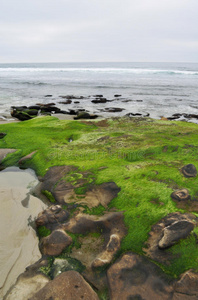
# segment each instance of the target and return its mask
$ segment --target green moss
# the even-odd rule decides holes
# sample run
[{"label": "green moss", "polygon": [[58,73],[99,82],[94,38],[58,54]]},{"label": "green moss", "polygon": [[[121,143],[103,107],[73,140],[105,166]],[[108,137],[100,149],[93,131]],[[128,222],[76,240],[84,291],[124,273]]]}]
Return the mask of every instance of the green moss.
[{"label": "green moss", "polygon": [[85,208],[83,211],[83,213],[93,215],[102,215],[105,213],[103,212],[107,210],[106,208],[101,205],[96,206],[98,207],[94,207],[91,209],[89,208],[84,206]]},{"label": "green moss", "polygon": [[51,234],[51,231],[44,226],[40,226],[37,228],[37,232],[39,236],[40,237],[45,237]]},{"label": "green moss", "polygon": [[42,192],[48,199],[51,203],[56,203],[56,201],[54,197],[51,192],[47,190],[43,190]]},{"label": "green moss", "polygon": [[55,258],[51,257],[46,258],[48,259],[48,265],[46,266],[40,267],[39,270],[41,272],[51,279],[51,271],[52,265],[54,261],[54,259]]},{"label": "green moss", "polygon": [[[79,168],[77,172],[69,174],[63,179],[76,185],[76,194],[82,198],[91,183],[97,184],[114,181],[121,189],[117,197],[110,202],[108,209],[101,206],[91,209],[84,207],[84,212],[89,214],[102,215],[105,210],[115,209],[124,213],[124,219],[128,232],[122,242],[119,254],[129,251],[144,254],[143,250],[152,226],[168,214],[176,211],[185,212],[177,207],[176,203],[172,201],[170,195],[174,189],[187,188],[193,198],[198,199],[198,176],[193,178],[185,178],[180,171],[183,165],[192,163],[198,168],[198,141],[197,136],[198,128],[197,124],[182,122],[174,122],[148,119],[124,118],[116,118],[107,121],[109,127],[98,127],[96,122],[84,123],[80,121],[61,121],[54,117],[38,117],[29,121],[0,125],[1,131],[8,134],[0,142],[0,148],[10,148],[17,149],[16,153],[9,154],[3,161],[4,166],[17,165],[20,158],[36,150],[36,154],[26,162],[25,166],[33,168],[37,174],[43,176],[51,166],[64,165],[73,165]],[[197,252],[195,240],[192,236],[169,249],[175,253],[175,258],[170,266],[161,265],[162,269],[173,276],[177,276],[182,272],[190,268],[198,269]],[[74,247],[80,247],[77,235],[73,236],[74,242],[66,254]],[[81,173],[91,170],[92,175],[85,176]],[[48,199],[54,200],[51,195],[47,194]],[[82,181],[87,180],[88,185]],[[68,141],[72,136],[72,142]],[[192,257],[189,255],[193,252]]]}]

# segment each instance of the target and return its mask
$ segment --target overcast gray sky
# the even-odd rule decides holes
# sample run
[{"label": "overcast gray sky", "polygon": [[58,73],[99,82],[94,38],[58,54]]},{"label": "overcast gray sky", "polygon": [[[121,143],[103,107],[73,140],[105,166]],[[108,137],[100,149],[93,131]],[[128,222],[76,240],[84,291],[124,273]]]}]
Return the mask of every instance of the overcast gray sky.
[{"label": "overcast gray sky", "polygon": [[198,0],[76,0],[0,0],[0,63],[17,62],[53,62],[128,61],[157,61],[198,62]]}]

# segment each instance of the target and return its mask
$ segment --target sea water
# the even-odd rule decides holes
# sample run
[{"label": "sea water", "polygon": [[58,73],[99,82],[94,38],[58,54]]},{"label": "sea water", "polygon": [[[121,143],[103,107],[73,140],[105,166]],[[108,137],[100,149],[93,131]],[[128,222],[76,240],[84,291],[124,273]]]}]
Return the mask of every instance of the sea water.
[{"label": "sea water", "polygon": [[[198,63],[33,63],[29,64],[0,64],[0,115],[9,114],[11,105],[19,106],[22,105],[33,105],[37,103],[44,103],[53,102],[60,108],[65,110],[73,108],[76,109],[83,108],[95,113],[100,114],[101,108],[110,107],[119,107],[125,109],[115,115],[124,115],[128,113],[150,113],[150,117],[159,118],[162,116],[168,117],[175,113],[189,113],[198,114]],[[86,97],[77,103],[72,102],[68,105],[60,104],[61,100],[60,96],[71,95]],[[115,100],[104,104],[93,104],[91,101],[94,94],[101,94],[109,100]],[[114,96],[116,94],[122,95],[116,99]],[[51,98],[45,96],[52,95]]]}]

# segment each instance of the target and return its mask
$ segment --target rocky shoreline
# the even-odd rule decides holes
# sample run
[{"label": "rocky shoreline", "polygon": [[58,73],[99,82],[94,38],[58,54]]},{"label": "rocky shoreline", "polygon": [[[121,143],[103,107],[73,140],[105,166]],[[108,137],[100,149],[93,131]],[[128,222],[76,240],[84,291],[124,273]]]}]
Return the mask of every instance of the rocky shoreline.
[{"label": "rocky shoreline", "polygon": [[[196,189],[197,171],[196,160],[192,161],[195,149],[193,145],[189,143],[196,132],[195,124],[178,124],[167,121],[154,121],[144,118],[108,120],[93,123],[88,121],[77,122],[67,121],[57,121],[47,116],[42,119],[36,118],[28,123],[29,134],[27,141],[31,136],[39,138],[39,133],[45,131],[49,136],[50,122],[58,122],[55,131],[62,123],[64,140],[60,146],[54,143],[57,133],[50,139],[50,149],[46,144],[44,149],[56,150],[53,155],[48,153],[44,161],[43,175],[39,177],[40,182],[33,194],[49,202],[48,208],[40,212],[35,221],[36,228],[39,239],[39,246],[42,257],[38,262],[28,267],[24,273],[20,275],[16,283],[6,296],[4,300],[20,299],[24,300],[49,299],[109,299],[113,300],[122,299],[130,300],[135,299],[165,299],[169,300],[186,299],[198,299],[198,274],[195,265],[181,273],[179,278],[170,275],[167,271],[179,258],[183,259],[183,253],[177,253],[177,244],[183,249],[191,242],[196,250],[197,238],[196,231],[198,220],[196,214],[198,210]],[[25,121],[23,127],[2,127],[2,142],[0,153],[3,165],[14,163],[24,168],[39,163],[38,158],[40,149],[35,145],[31,145],[31,152],[25,151],[18,155],[7,147],[13,143],[19,149],[16,142],[12,140],[11,134],[21,134],[21,128],[25,129]],[[143,129],[152,141],[165,128],[173,130],[178,126],[177,133],[181,135],[182,146],[180,150],[169,144],[155,149],[133,152],[133,157],[126,149],[136,142],[146,143],[142,137]],[[140,218],[145,221],[149,220],[147,232],[144,247],[139,251],[134,252],[135,241],[132,236],[139,226],[144,226],[143,222],[138,224]],[[107,154],[94,158],[85,151],[85,146],[93,150],[98,144],[97,153],[103,149]],[[142,200],[136,199],[134,192],[139,181],[143,192]],[[155,210],[154,216],[160,209],[164,209],[162,217],[158,216],[154,221],[150,222],[152,214],[151,209]],[[124,247],[127,235],[129,240],[133,241],[129,247]],[[148,200],[145,211],[138,209],[144,202]],[[192,163],[183,164],[187,153]],[[144,190],[146,171],[149,186]],[[80,137],[79,132],[87,129],[85,137]],[[86,154],[81,158],[79,151],[80,146]],[[125,151],[114,153],[116,146]],[[55,155],[60,154],[57,158],[59,165],[54,163]],[[134,201],[126,194],[132,191]],[[127,216],[127,206],[129,212],[132,204],[132,214]],[[75,164],[63,164],[63,161],[71,161]],[[47,168],[47,159],[53,164]],[[184,159],[178,163],[178,158],[177,154]],[[169,168],[174,174],[166,175]],[[136,193],[141,197],[139,185]],[[139,137],[135,136],[135,130],[139,132]],[[76,148],[79,156],[74,156]],[[107,160],[103,160],[105,155],[109,155]],[[88,167],[83,167],[87,159]],[[67,139],[65,130],[74,130],[67,133]],[[163,168],[159,166],[163,159]],[[146,214],[150,208],[150,216]],[[120,203],[115,202],[121,197]],[[51,108],[55,105],[50,105],[46,108]],[[66,152],[58,152],[63,150],[64,146]],[[92,167],[96,166],[97,173]],[[70,155],[72,150],[74,158]],[[146,145],[151,145],[148,140]],[[172,136],[176,136],[174,130]],[[115,181],[109,179],[114,177]],[[159,194],[162,189],[163,193]]]},{"label": "rocky shoreline", "polygon": [[[112,116],[112,114],[117,117],[121,115],[123,117],[149,117],[151,113],[147,112],[135,112],[137,111],[126,112],[126,108],[118,107],[118,100],[120,104],[129,102],[133,100],[122,98],[122,95],[115,94],[113,99],[108,99],[102,95],[94,95],[86,97],[82,96],[69,95],[59,96],[61,101],[57,100],[53,102],[45,103],[39,103],[33,104],[29,106],[11,106],[11,116],[16,119],[23,121],[31,119],[37,116],[48,115],[60,115],[65,116],[64,119],[82,119],[94,119],[98,117],[103,117],[107,118]],[[161,117],[170,120],[177,120],[188,121],[192,122],[197,123],[198,118],[198,114],[176,113],[172,115],[168,116],[164,116],[162,111]],[[52,97],[52,95],[46,95],[45,98],[47,99]],[[90,101],[86,105],[84,100]],[[90,112],[90,107],[95,112]],[[136,100],[137,102],[141,102],[143,100]],[[93,104],[97,107],[94,109]],[[111,107],[108,103],[112,103]]]}]

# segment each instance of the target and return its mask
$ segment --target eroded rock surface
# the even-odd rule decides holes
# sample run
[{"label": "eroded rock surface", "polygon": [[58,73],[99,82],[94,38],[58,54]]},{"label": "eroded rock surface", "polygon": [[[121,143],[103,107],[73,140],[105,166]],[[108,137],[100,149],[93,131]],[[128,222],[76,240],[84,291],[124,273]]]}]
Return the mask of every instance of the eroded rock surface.
[{"label": "eroded rock surface", "polygon": [[[87,179],[87,176],[94,176],[89,172],[84,172],[78,173],[82,177],[74,181],[70,181],[66,178],[79,170],[75,167],[71,166],[59,166],[55,167],[51,167],[46,174],[43,179],[41,186],[41,191],[49,191],[58,203],[63,204],[77,202],[75,203],[86,205],[91,208],[99,205],[100,204],[106,207],[112,199],[116,197],[120,189],[114,182],[109,182],[98,185],[93,184],[89,184],[89,179]],[[85,188],[85,192],[79,196],[80,193],[76,194],[75,189],[80,187]]]},{"label": "eroded rock surface", "polygon": [[122,239],[126,233],[126,229],[123,220],[123,212],[115,212],[113,213],[108,213],[101,217],[87,215],[80,213],[72,218],[67,223],[63,224],[63,228],[67,231],[77,234],[85,234],[93,232],[97,232],[101,233],[104,237],[104,250],[95,257],[91,264],[93,268],[101,267],[110,263],[115,256],[115,255],[120,248],[120,243]]},{"label": "eroded rock surface", "polygon": [[146,254],[154,260],[164,264],[169,264],[173,255],[169,252],[165,251],[162,249],[170,246],[181,239],[187,237],[188,235],[197,223],[197,219],[195,215],[188,213],[183,214],[176,212],[177,213],[172,213],[162,219],[154,225],[153,225],[148,238],[146,245],[147,246],[144,250]]},{"label": "eroded rock surface", "polygon": [[162,276],[159,268],[152,263],[148,261],[144,258],[132,253],[128,253],[118,260],[115,264],[110,267],[107,273],[110,291],[110,300],[118,300],[141,299],[148,300],[155,299],[166,300],[170,300],[173,292],[173,289]]},{"label": "eroded rock surface", "polygon": [[110,263],[119,249],[120,249],[120,236],[116,234],[112,234],[110,237],[110,238],[105,250],[93,261],[92,266],[92,267],[96,268],[101,267]]},{"label": "eroded rock surface", "polygon": [[68,271],[63,273],[50,282],[42,289],[31,298],[29,299],[32,300],[47,300],[52,299],[61,300],[65,299],[70,300],[78,299],[89,300],[99,300],[99,299],[97,295],[90,286],[78,272],[74,271]]}]

